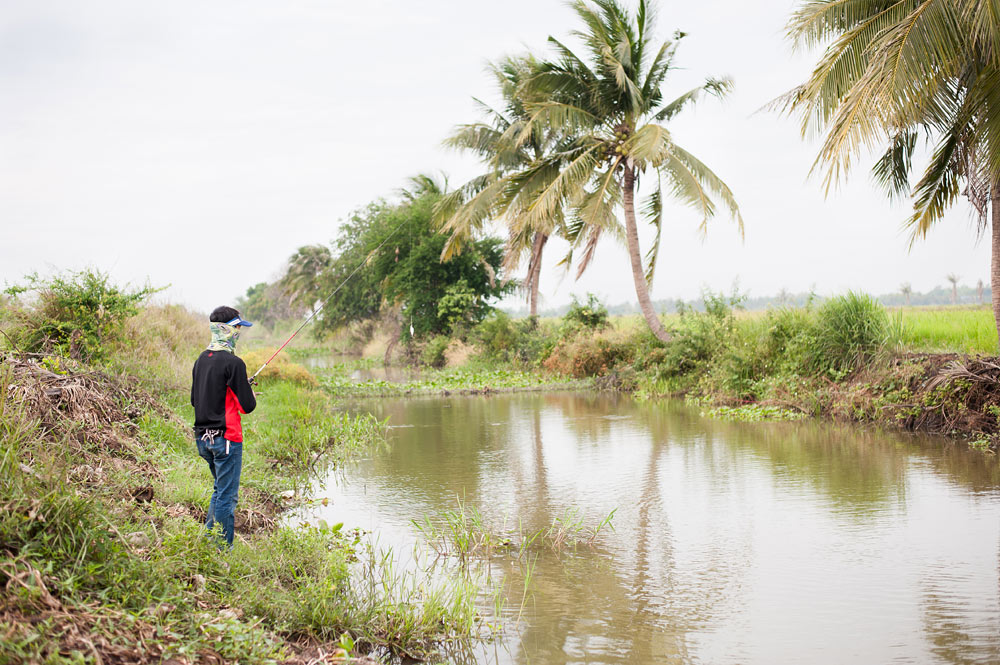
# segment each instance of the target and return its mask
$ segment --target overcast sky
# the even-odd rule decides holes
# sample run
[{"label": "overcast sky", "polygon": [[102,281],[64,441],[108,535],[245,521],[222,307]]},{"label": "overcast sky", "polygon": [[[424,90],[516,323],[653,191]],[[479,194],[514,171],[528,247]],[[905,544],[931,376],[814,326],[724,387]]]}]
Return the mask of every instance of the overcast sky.
[{"label": "overcast sky", "polygon": [[[507,0],[503,2],[370,0],[362,3],[257,0],[153,3],[134,0],[0,0],[0,281],[14,283],[27,273],[94,267],[111,273],[116,281],[170,287],[162,298],[204,311],[232,300],[256,282],[273,279],[297,246],[331,241],[341,221],[354,209],[395,191],[417,172],[443,172],[457,185],[480,170],[475,160],[446,151],[440,144],[455,124],[478,120],[471,97],[495,98],[485,61],[529,49],[546,54],[546,36],[565,37],[576,25],[571,10],[559,0]],[[671,97],[696,85],[707,75],[731,75],[737,87],[726,102],[706,101],[671,124],[674,139],[713,168],[734,190],[746,223],[745,242],[724,216],[712,221],[707,238],[698,236],[698,218],[689,209],[669,207],[653,298],[694,298],[704,287],[729,290],[735,280],[754,296],[812,289],[827,295],[852,289],[889,293],[908,281],[920,292],[945,283],[948,272],[970,285],[988,277],[989,246],[978,241],[965,202],[911,250],[902,224],[909,208],[885,201],[863,168],[826,199],[820,178],[806,178],[818,146],[801,140],[797,121],[756,110],[803,79],[818,53],[793,53],[783,34],[792,0],[702,0],[696,3],[661,2],[657,31],[666,39],[676,28],[688,32],[664,91]],[[543,307],[561,305],[574,294],[595,293],[609,303],[635,301],[627,255],[607,240],[597,260],[579,282],[554,267],[565,247],[552,242],[542,279]]]}]

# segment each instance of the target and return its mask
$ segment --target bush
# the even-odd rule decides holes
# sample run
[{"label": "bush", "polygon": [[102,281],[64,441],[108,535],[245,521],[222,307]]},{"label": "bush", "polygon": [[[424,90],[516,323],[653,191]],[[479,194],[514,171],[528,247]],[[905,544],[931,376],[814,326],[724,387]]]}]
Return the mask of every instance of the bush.
[{"label": "bush", "polygon": [[[272,360],[258,377],[263,380],[282,380],[309,386],[317,386],[317,379],[303,366],[290,361],[287,355],[281,353]],[[247,366],[248,376],[256,371],[274,352],[276,348],[257,348],[240,355]]]},{"label": "bush", "polygon": [[591,335],[580,335],[572,339],[558,343],[543,364],[547,369],[579,378],[604,375],[618,364],[630,362],[632,358],[630,352],[632,348],[628,343],[606,337],[595,337]]},{"label": "bush", "polygon": [[581,327],[593,330],[607,328],[609,324],[607,308],[592,294],[588,292],[586,303],[580,303],[574,295],[568,311],[563,317],[563,321],[571,326]]},{"label": "bush", "polygon": [[[109,275],[95,270],[87,270],[43,279],[34,274],[27,277],[26,285],[16,285],[7,289],[5,293],[15,299],[16,305],[12,311],[15,323],[12,337],[20,350],[28,352],[49,352],[84,360],[102,360],[107,354],[107,344],[118,338],[126,321],[139,312],[139,305],[159,290],[148,286],[136,290],[120,288],[111,284]],[[34,298],[28,302],[22,302],[23,295],[33,292]]]},{"label": "bush", "polygon": [[703,295],[705,312],[697,312],[685,307],[679,307],[680,318],[671,328],[672,340],[665,348],[664,356],[660,371],[661,376],[668,378],[682,376],[704,367],[731,343],[735,327],[733,308],[739,301],[738,297],[727,298],[721,294],[707,293]]},{"label": "bush", "polygon": [[446,359],[445,353],[450,342],[449,338],[445,336],[435,336],[426,343],[421,353],[421,362],[425,365],[436,368],[444,367]]},{"label": "bush", "polygon": [[539,325],[537,318],[532,317],[515,321],[502,311],[494,311],[475,328],[474,337],[481,349],[482,354],[492,360],[517,363],[524,365],[535,365],[550,355],[559,336],[551,327]]}]

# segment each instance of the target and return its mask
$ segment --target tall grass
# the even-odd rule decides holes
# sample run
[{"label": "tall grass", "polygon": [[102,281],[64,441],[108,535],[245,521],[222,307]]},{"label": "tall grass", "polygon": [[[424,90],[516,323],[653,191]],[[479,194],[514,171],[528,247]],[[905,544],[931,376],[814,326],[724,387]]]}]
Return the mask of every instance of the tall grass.
[{"label": "tall grass", "polygon": [[839,377],[856,370],[896,349],[900,343],[902,335],[899,317],[891,317],[883,306],[873,298],[862,293],[851,292],[847,294],[828,300],[818,309],[811,351],[811,364],[817,369]]}]

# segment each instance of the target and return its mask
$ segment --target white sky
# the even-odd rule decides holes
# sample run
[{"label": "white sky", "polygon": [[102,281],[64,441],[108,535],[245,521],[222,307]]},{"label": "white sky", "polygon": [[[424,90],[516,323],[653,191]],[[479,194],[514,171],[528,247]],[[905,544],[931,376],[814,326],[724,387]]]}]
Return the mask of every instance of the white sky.
[{"label": "white sky", "polygon": [[[110,272],[119,283],[171,285],[163,298],[205,311],[234,299],[251,284],[273,278],[297,246],[330,241],[349,211],[394,192],[414,173],[445,171],[455,186],[480,170],[475,160],[443,150],[441,143],[454,125],[479,119],[470,97],[495,98],[484,62],[529,48],[544,53],[548,34],[563,38],[577,25],[569,8],[557,0],[507,0],[503,2],[369,0],[365,3],[255,0],[140,2],[133,0],[0,0],[0,281],[17,282],[26,273],[93,267]],[[803,79],[818,54],[793,54],[782,33],[792,0],[703,0],[696,3],[660,2],[659,35],[688,31],[665,91],[673,97],[711,75],[731,75],[737,88],[726,102],[706,101],[670,125],[675,141],[697,155],[731,185],[747,221],[744,244],[729,219],[716,218],[703,242],[693,213],[683,208],[669,209],[653,298],[694,298],[705,287],[728,290],[735,279],[753,295],[814,289],[826,294],[852,289],[889,293],[908,280],[918,292],[940,285],[952,271],[968,286],[988,277],[989,242],[977,243],[965,202],[911,251],[901,225],[909,207],[890,204],[873,187],[864,162],[847,185],[825,199],[819,178],[806,179],[817,146],[801,141],[796,120],[754,111]],[[542,283],[543,307],[562,305],[574,293],[594,292],[609,303],[635,301],[626,252],[608,239],[588,274],[577,283],[553,266],[565,248],[551,242]]]}]

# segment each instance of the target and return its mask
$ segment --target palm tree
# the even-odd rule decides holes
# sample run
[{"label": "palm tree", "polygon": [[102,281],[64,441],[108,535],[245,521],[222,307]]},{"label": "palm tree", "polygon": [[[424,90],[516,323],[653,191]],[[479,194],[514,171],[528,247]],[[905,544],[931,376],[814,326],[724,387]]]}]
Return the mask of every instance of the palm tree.
[{"label": "palm tree", "polygon": [[[779,101],[785,110],[802,112],[804,133],[818,128],[826,133],[816,166],[825,165],[827,187],[844,176],[863,149],[881,145],[886,150],[873,169],[877,181],[893,196],[908,194],[915,207],[907,222],[912,232],[911,243],[924,236],[961,194],[967,196],[977,214],[981,232],[992,226],[991,278],[995,321],[1000,332],[1000,57],[1000,26],[996,3],[979,0],[851,0],[807,0],[794,12],[787,31],[798,46],[829,45],[807,81]],[[935,144],[928,165],[915,185],[909,186],[913,159],[919,137]]]},{"label": "palm tree", "polygon": [[[585,28],[575,33],[586,46],[586,55],[579,56],[557,39],[549,37],[559,56],[554,62],[545,62],[524,86],[531,116],[516,140],[525,144],[543,126],[560,136],[558,145],[511,179],[511,188],[534,187],[540,181],[548,181],[542,189],[535,190],[522,218],[528,228],[555,216],[566,206],[570,207],[569,240],[585,245],[579,271],[586,269],[601,235],[608,232],[625,240],[640,308],[653,333],[663,342],[670,339],[653,307],[649,293],[659,250],[664,186],[671,195],[701,213],[703,231],[716,210],[715,198],[723,203],[742,228],[742,218],[730,189],[715,173],[675,142],[664,124],[706,93],[722,97],[732,86],[728,79],[713,79],[669,102],[664,102],[662,87],[683,33],[675,33],[675,40],[655,43],[652,36],[653,12],[647,1],[641,0],[634,15],[615,0],[576,1],[571,5]],[[641,210],[656,229],[656,237],[644,260],[639,248],[635,198],[642,180],[648,176],[652,191]],[[624,230],[616,217],[619,209],[624,211]]]},{"label": "palm tree", "polygon": [[981,278],[977,280],[977,296],[979,304],[983,304],[984,284]]},{"label": "palm tree", "polygon": [[319,276],[330,266],[332,259],[330,248],[320,245],[308,245],[299,248],[289,259],[287,271],[280,281],[281,287],[290,298],[292,302],[308,307],[314,312],[320,289]]},{"label": "palm tree", "polygon": [[957,303],[957,284],[960,278],[953,273],[946,275],[946,279],[952,284],[952,288],[951,301],[953,305]]},{"label": "palm tree", "polygon": [[517,187],[511,187],[511,176],[523,171],[551,150],[556,141],[555,133],[537,123],[525,138],[521,135],[529,117],[524,83],[538,71],[539,63],[530,54],[505,58],[489,66],[503,101],[503,109],[497,110],[476,99],[487,121],[458,126],[445,142],[447,146],[478,155],[488,167],[487,171],[441,199],[436,207],[435,220],[450,236],[442,254],[442,260],[447,260],[461,251],[469,239],[491,220],[502,218],[508,229],[504,267],[506,275],[515,272],[522,261],[527,258],[527,274],[522,283],[528,294],[530,316],[537,315],[541,262],[546,242],[563,227],[562,208],[556,210],[550,217],[526,223],[524,208],[533,191],[547,184],[544,174],[532,183],[519,182]]},{"label": "palm tree", "polygon": [[906,306],[910,306],[911,302],[912,289],[911,284],[907,282],[900,285],[900,290],[905,299]]}]

